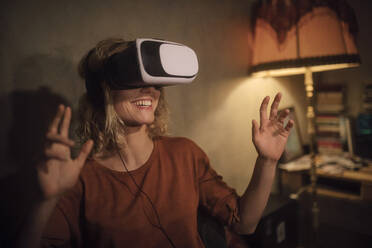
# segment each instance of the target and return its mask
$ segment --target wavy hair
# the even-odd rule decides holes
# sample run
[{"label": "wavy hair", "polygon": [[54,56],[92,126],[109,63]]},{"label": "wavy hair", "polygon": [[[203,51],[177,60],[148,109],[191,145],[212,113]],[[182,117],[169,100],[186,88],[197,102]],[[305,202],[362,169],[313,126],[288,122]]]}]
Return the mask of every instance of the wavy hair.
[{"label": "wavy hair", "polygon": [[[114,39],[112,38],[101,41],[84,56],[80,61],[78,69],[80,75],[86,82],[86,84],[91,83],[97,84],[99,90],[92,96],[86,93],[80,98],[79,105],[79,124],[76,133],[81,144],[92,138],[94,142],[94,146],[90,156],[98,154],[104,156],[111,155],[115,148],[118,137],[125,136],[126,125],[117,114],[113,106],[112,92],[105,78],[104,71],[104,63],[114,54],[124,51],[128,46],[128,42],[122,39]],[[165,98],[163,88],[160,88],[160,96],[158,106],[155,112],[155,121],[150,125],[148,125],[148,136],[152,138],[167,134],[168,112],[168,107]]]}]

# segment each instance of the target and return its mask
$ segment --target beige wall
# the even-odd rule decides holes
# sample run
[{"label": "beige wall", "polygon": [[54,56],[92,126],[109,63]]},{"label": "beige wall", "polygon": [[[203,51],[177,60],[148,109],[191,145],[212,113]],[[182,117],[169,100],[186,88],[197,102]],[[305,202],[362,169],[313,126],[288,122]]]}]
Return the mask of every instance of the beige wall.
[{"label": "beige wall", "polygon": [[[77,75],[75,68],[81,56],[98,41],[104,38],[115,36],[131,39],[138,37],[147,37],[162,38],[186,44],[195,49],[199,57],[200,67],[199,76],[192,85],[168,88],[166,92],[171,110],[171,135],[185,136],[195,140],[208,154],[216,170],[223,175],[227,182],[241,193],[249,182],[256,156],[251,140],[251,119],[258,119],[258,110],[260,102],[266,94],[272,97],[279,91],[283,93],[282,107],[295,106],[300,122],[302,136],[306,143],[304,112],[304,94],[301,76],[277,80],[271,79],[251,79],[247,74],[251,53],[248,47],[248,30],[250,1],[244,0],[228,1],[197,0],[125,1],[100,1],[96,0],[86,1],[8,1],[3,4],[1,11],[2,33],[0,39],[0,68],[1,96],[3,119],[0,133],[1,139],[1,160],[0,175],[4,175],[12,170],[12,163],[8,163],[9,131],[20,118],[14,115],[14,103],[10,100],[13,92],[24,92],[31,94],[43,86],[49,88],[50,92],[63,98],[72,105],[75,111],[79,96],[84,92],[84,87]],[[32,125],[28,124],[28,130],[32,132]]]}]

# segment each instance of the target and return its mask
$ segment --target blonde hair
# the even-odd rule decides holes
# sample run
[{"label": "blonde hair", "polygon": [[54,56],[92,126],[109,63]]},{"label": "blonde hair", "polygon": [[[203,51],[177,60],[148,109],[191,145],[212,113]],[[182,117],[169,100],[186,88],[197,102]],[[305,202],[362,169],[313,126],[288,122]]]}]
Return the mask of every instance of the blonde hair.
[{"label": "blonde hair", "polygon": [[[94,142],[94,146],[91,155],[92,156],[98,153],[104,156],[113,154],[118,136],[125,136],[126,125],[117,114],[113,106],[113,101],[112,92],[108,84],[105,79],[104,72],[104,65],[107,59],[111,56],[128,48],[128,42],[122,39],[107,39],[100,42],[81,59],[78,70],[81,77],[89,83],[97,84],[99,90],[97,91],[95,96],[84,94],[81,98],[79,104],[79,124],[76,133],[81,144],[91,138]],[[155,112],[155,121],[150,125],[148,125],[148,133],[149,137],[154,138],[166,134],[167,130],[168,114],[168,109],[164,94],[163,87],[161,90],[158,106]]]}]

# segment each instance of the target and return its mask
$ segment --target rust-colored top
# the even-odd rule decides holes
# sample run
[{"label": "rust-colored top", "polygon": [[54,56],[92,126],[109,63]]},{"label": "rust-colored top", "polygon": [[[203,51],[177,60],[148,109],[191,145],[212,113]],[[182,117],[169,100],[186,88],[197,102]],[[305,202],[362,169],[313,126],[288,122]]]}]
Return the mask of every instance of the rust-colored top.
[{"label": "rust-colored top", "polygon": [[157,211],[162,226],[177,248],[186,247],[204,247],[197,231],[197,210],[199,205],[226,225],[238,220],[238,197],[235,191],[224,183],[219,175],[210,167],[208,158],[198,146],[186,138],[178,138],[162,137],[155,139],[153,152],[148,160],[142,167],[130,172],[136,182],[145,194],[141,193],[128,173],[115,171],[109,169],[92,160],[88,160],[81,173],[79,181],[74,189],[67,193],[59,202],[48,224],[43,236],[43,247],[66,245],[65,247],[147,247],[172,247],[162,231],[158,228],[159,224],[156,214],[145,195],[148,195]]}]

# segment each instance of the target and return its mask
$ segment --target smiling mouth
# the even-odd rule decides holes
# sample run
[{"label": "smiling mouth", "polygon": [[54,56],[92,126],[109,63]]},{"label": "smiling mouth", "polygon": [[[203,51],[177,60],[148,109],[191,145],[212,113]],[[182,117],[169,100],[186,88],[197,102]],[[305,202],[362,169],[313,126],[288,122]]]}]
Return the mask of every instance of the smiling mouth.
[{"label": "smiling mouth", "polygon": [[139,107],[140,108],[147,108],[152,106],[152,101],[150,100],[138,100],[133,102],[135,106]]}]

